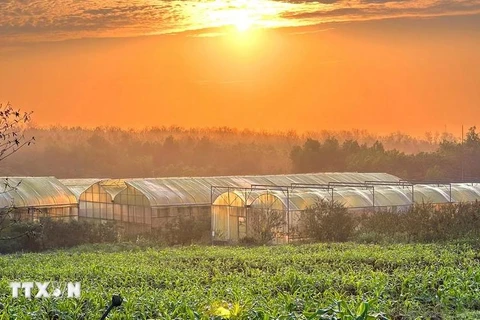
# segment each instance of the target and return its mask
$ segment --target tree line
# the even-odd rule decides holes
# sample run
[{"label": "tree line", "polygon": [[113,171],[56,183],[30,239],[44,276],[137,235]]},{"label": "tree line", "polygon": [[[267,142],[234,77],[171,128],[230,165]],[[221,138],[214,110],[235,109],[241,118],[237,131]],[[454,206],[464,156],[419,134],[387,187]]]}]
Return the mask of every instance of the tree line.
[{"label": "tree line", "polygon": [[[2,161],[0,176],[55,176],[59,178],[87,178],[94,177],[117,178],[149,177],[272,174],[318,171],[383,171],[399,175],[405,178],[416,177],[420,178],[450,175],[451,168],[444,168],[449,165],[456,166],[449,157],[457,157],[458,143],[451,134],[426,134],[424,138],[416,138],[398,132],[382,136],[359,130],[333,132],[322,131],[300,134],[293,131],[283,132],[264,132],[223,127],[219,128],[189,129],[178,127],[163,127],[134,130],[111,127],[88,128],[74,127],[60,127],[40,128],[32,126],[22,133],[35,138],[35,144],[23,149],[17,156]],[[437,153],[445,153],[444,162],[438,161]]]},{"label": "tree line", "polygon": [[301,146],[295,146],[290,153],[290,158],[292,162],[292,169],[295,173],[343,171],[372,172],[386,172],[400,177],[404,179],[419,180],[450,180],[454,181],[469,180],[478,180],[480,176],[480,138],[475,127],[470,128],[463,141],[444,140],[439,143],[436,150],[428,152],[423,151],[418,153],[410,154],[394,149],[387,149],[379,140],[369,146],[365,143],[361,144],[355,140],[347,140],[342,143],[335,137],[331,137],[322,142],[314,139],[309,139]]}]

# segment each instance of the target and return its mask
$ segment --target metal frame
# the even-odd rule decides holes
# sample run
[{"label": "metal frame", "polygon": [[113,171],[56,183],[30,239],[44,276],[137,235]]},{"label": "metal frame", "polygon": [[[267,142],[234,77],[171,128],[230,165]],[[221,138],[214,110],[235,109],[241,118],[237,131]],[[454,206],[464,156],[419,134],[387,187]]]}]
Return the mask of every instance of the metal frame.
[{"label": "metal frame", "polygon": [[[340,188],[360,188],[370,190],[372,197],[372,206],[359,208],[360,209],[377,208],[375,201],[375,192],[378,188],[383,186],[388,187],[399,187],[405,189],[409,189],[411,193],[411,201],[410,206],[415,205],[415,187],[421,185],[425,186],[432,185],[439,187],[445,187],[448,189],[449,203],[452,203],[452,184],[457,183],[466,183],[464,182],[438,181],[412,181],[401,180],[397,181],[376,181],[354,182],[330,182],[325,184],[297,183],[293,183],[289,185],[258,184],[247,187],[217,186],[211,186],[211,204],[212,208],[216,199],[227,191],[229,198],[231,192],[235,191],[243,193],[245,203],[244,207],[248,209],[252,203],[248,203],[252,192],[257,191],[266,191],[266,196],[271,191],[281,191],[286,197],[286,218],[287,244],[290,240],[290,233],[291,229],[290,222],[291,213],[290,202],[291,196],[298,189],[324,190],[328,192],[332,203],[334,200],[334,192]],[[222,206],[230,206],[231,202],[228,198],[227,204]],[[472,185],[479,183],[471,181]],[[212,232],[212,242],[214,236]],[[214,205],[218,207],[223,205]],[[214,227],[212,223],[212,231]]]},{"label": "metal frame", "polygon": [[414,180],[408,181],[404,180],[400,180],[401,183],[408,183],[411,185],[412,189],[412,205],[416,204],[415,203],[414,194],[414,189],[416,185],[422,185],[426,186],[433,185],[438,187],[442,187],[443,186],[448,188],[449,198],[449,203],[452,203],[452,183],[455,183],[442,180],[424,180],[426,181],[418,180]]},{"label": "metal frame", "polygon": [[350,182],[331,182],[326,184],[318,184],[292,183],[292,187],[296,188],[317,189],[325,189],[331,191],[331,202],[333,203],[334,199],[334,195],[335,187],[347,187],[364,188],[371,191],[372,197],[372,207],[375,208],[375,186],[369,185],[364,183]]},{"label": "metal frame", "polygon": [[[225,191],[218,194],[218,196],[214,197],[215,192],[220,190],[224,190],[228,193],[228,197],[230,197],[230,192],[235,191],[244,192],[244,196],[245,202],[244,206],[247,210],[251,208],[251,205],[247,203],[251,193],[255,191],[267,191],[266,195],[269,196],[269,191],[274,190],[283,192],[286,196],[286,209],[285,213],[286,219],[286,229],[287,243],[289,243],[290,233],[290,204],[291,186],[274,185],[266,184],[255,184],[248,187],[215,186],[211,186],[211,206],[222,206],[220,205],[214,205],[215,200],[221,195],[225,193]],[[214,240],[214,227],[212,223],[211,229],[212,244]],[[230,207],[231,202],[229,198],[227,201],[229,204],[225,206]]]}]

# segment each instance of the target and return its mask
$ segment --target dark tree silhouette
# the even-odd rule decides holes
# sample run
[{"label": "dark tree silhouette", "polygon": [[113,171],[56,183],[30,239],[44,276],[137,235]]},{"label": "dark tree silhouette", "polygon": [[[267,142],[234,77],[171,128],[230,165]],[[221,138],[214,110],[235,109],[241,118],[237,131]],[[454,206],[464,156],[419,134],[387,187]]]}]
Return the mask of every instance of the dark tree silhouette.
[{"label": "dark tree silhouette", "polygon": [[[19,109],[14,109],[10,103],[5,104],[0,104],[0,162],[14,154],[24,147],[30,145],[35,141],[35,137],[27,137],[24,133],[25,126],[31,119],[31,112],[23,112]],[[14,215],[15,209],[15,205],[13,197],[12,197],[10,205],[0,208],[0,234],[13,225],[11,224],[16,222]],[[21,183],[12,184],[7,177],[0,188],[0,195],[4,196],[14,192],[16,188],[18,188]],[[0,237],[0,240],[11,240],[18,237],[24,236],[26,232],[21,232],[21,233],[13,236],[5,237]]]},{"label": "dark tree silhouette", "polygon": [[5,104],[0,104],[0,161],[1,161],[15,153],[22,148],[33,143],[35,139],[34,137],[26,137],[23,132],[25,126],[31,119],[31,113],[23,112],[19,109],[17,110],[9,103]]},{"label": "dark tree silhouette", "polygon": [[436,151],[407,154],[394,149],[387,149],[382,142],[377,141],[369,145],[359,143],[353,140],[346,140],[341,144],[334,138],[327,139],[323,142],[311,139],[307,139],[303,146],[296,146],[292,148],[290,155],[293,172],[299,173],[336,171],[343,172],[347,171],[368,172],[386,172],[405,179],[420,180],[449,180],[480,181],[480,136],[476,131],[476,127],[471,127],[468,132],[464,141],[443,140]]}]

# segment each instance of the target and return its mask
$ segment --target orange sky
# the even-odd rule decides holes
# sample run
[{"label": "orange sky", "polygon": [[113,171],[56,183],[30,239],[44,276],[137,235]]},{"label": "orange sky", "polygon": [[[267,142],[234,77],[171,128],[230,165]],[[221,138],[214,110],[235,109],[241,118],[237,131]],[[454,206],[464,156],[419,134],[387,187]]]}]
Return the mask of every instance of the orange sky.
[{"label": "orange sky", "polygon": [[31,42],[14,40],[0,48],[0,101],[8,101],[22,109],[34,111],[34,121],[41,125],[55,124],[89,126],[103,125],[133,127],[172,125],[189,126],[227,126],[265,130],[328,130],[357,128],[382,133],[398,130],[417,135],[430,131],[460,131],[461,126],[480,125],[480,15],[425,18],[400,18],[365,21],[335,22],[306,26],[293,26],[274,29],[252,28],[247,32],[228,31],[221,35],[186,32],[166,35],[84,39]]}]

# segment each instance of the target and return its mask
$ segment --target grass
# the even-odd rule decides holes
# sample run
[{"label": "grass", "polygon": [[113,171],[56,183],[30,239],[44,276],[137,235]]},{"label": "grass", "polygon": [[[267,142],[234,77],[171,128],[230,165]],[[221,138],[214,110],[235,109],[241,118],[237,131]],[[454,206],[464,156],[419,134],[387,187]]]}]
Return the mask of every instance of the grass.
[{"label": "grass", "polygon": [[[480,256],[469,244],[421,244],[363,245],[348,243],[247,248],[229,247],[142,248],[131,245],[85,246],[76,249],[35,254],[0,255],[0,319],[48,319],[56,314],[59,319],[99,319],[113,294],[120,293],[126,300],[120,308],[112,312],[109,319],[313,319],[321,319],[320,313],[340,300],[345,307],[355,310],[363,302],[368,302],[369,314],[382,313],[390,319],[478,319],[480,307]],[[79,300],[62,298],[34,299],[12,299],[9,281],[49,281],[56,282],[81,281],[82,295]]]}]

